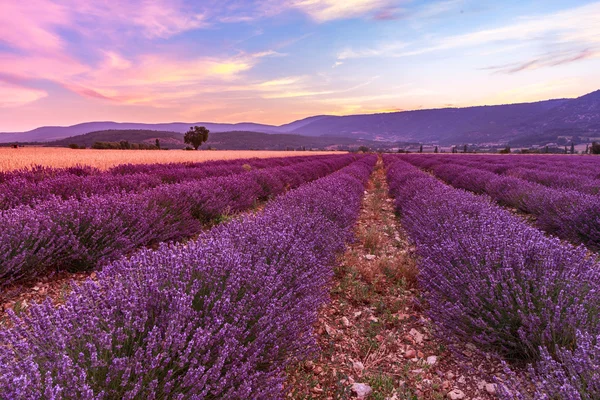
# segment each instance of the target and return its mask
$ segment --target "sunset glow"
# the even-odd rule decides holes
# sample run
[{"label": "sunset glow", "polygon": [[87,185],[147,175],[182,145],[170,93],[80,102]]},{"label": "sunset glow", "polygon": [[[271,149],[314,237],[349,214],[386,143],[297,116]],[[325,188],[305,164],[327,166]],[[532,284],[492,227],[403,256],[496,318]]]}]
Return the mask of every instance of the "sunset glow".
[{"label": "sunset glow", "polygon": [[44,125],[65,125],[98,120],[142,122],[202,121],[282,124],[312,115],[327,114],[339,115],[456,106],[509,103],[578,96],[600,88],[600,2],[580,1],[493,1],[449,0],[433,1],[363,0],[223,1],[143,0],[113,1],[73,0],[0,0],[0,132],[21,131]]}]

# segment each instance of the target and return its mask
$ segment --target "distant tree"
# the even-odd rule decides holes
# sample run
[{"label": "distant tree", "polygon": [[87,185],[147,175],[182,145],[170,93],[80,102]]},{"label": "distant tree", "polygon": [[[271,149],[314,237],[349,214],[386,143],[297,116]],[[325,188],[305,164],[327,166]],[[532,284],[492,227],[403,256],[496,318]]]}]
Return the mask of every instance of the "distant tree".
[{"label": "distant tree", "polygon": [[155,146],[160,150],[160,142],[158,138],[156,138],[155,142]]},{"label": "distant tree", "polygon": [[511,148],[508,146],[506,146],[506,147],[498,152],[501,154],[510,154],[511,152]]},{"label": "distant tree", "polygon": [[547,154],[549,151],[549,147],[547,144],[545,147],[545,153]]},{"label": "distant tree", "polygon": [[457,153],[457,149],[456,146],[453,146],[451,149],[451,153]]},{"label": "distant tree", "polygon": [[363,145],[358,147],[358,151],[361,151],[365,153],[370,151],[369,147]]},{"label": "distant tree", "polygon": [[564,153],[567,154],[568,154],[567,148],[566,144],[564,148]]},{"label": "distant tree", "polygon": [[196,151],[202,144],[208,140],[209,130],[204,127],[193,126],[195,127],[190,127],[190,130],[185,133],[184,139],[184,143],[191,144]]},{"label": "distant tree", "polygon": [[589,144],[586,144],[585,154],[588,154],[589,152]]},{"label": "distant tree", "polygon": [[575,154],[575,149],[573,141],[571,144],[570,152],[571,154]]},{"label": "distant tree", "polygon": [[465,143],[463,153],[467,153],[468,148],[466,144]]},{"label": "distant tree", "polygon": [[74,149],[79,149],[79,145],[74,143],[72,143],[68,145],[69,148]]},{"label": "distant tree", "polygon": [[438,153],[438,146],[435,146],[434,153]]},{"label": "distant tree", "polygon": [[419,153],[422,153],[423,151],[423,145],[421,145],[420,144]]},{"label": "distant tree", "polygon": [[590,154],[600,154],[600,144],[596,143],[598,142],[593,142],[590,148]]}]

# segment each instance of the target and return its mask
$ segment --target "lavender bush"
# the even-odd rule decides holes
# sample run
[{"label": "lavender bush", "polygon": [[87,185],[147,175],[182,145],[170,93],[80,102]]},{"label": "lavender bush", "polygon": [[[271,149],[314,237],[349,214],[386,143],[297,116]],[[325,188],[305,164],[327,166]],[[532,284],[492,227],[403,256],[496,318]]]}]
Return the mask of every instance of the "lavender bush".
[{"label": "lavender bush", "polygon": [[500,385],[500,394],[503,399],[512,400],[545,400],[549,399],[566,400],[594,400],[600,398],[600,336],[595,337],[586,333],[577,332],[577,346],[576,350],[559,349],[553,357],[545,349],[541,349],[541,360],[534,365],[529,367],[529,373],[532,379],[532,386],[525,384],[509,368],[509,383]]},{"label": "lavender bush", "polygon": [[0,248],[0,286],[19,280],[30,279],[53,269],[86,270],[115,259],[141,246],[188,237],[200,231],[203,223],[216,219],[223,214],[229,214],[247,210],[259,201],[281,193],[287,188],[295,188],[301,184],[324,176],[347,165],[355,158],[351,154],[332,158],[305,162],[283,167],[267,168],[235,175],[160,186],[140,193],[121,193],[66,200],[56,198],[40,203],[36,207],[22,206],[0,212],[0,225],[8,228],[1,233]]},{"label": "lavender bush", "polygon": [[212,161],[203,163],[185,163],[126,165],[117,166],[105,172],[89,167],[75,167],[60,169],[45,168],[41,167],[4,173],[4,177],[0,186],[0,209],[7,209],[21,205],[32,205],[54,197],[65,199],[75,198],[80,199],[87,196],[125,192],[141,192],[161,185],[195,181],[212,177],[246,173],[248,167],[253,170],[294,165],[309,161],[326,161],[334,156],[305,157],[295,157],[263,159],[249,159]]},{"label": "lavender bush", "polygon": [[348,238],[357,215],[364,185],[376,159],[370,155],[333,174],[292,191],[269,204],[262,213],[218,226],[186,245],[162,245],[158,251],[142,250],[130,258],[109,264],[99,273],[97,282],[89,281],[76,287],[64,306],[56,308],[48,302],[30,307],[30,316],[18,317],[12,314],[13,327],[0,330],[0,398],[39,399],[142,399],[162,398],[185,399],[274,399],[283,397],[284,368],[291,362],[305,357],[315,346],[312,327],[317,317],[318,306],[327,300],[327,286],[332,274],[330,266]]},{"label": "lavender bush", "polygon": [[427,157],[416,157],[404,156],[404,160],[418,166],[426,168],[445,181],[455,187],[472,191],[476,193],[485,193],[502,204],[536,216],[535,223],[537,227],[547,232],[577,244],[583,244],[593,251],[600,251],[600,196],[583,193],[579,190],[561,189],[555,189],[536,183],[531,182],[512,176],[503,176],[487,170],[491,168],[482,162],[470,161],[478,167],[462,165],[466,161],[457,157],[440,157],[436,159]]},{"label": "lavender bush", "polygon": [[[423,172],[415,173],[415,168],[393,157],[387,159],[390,185],[404,227],[415,242],[420,256],[420,281],[430,308],[430,316],[445,334],[458,340],[472,342],[482,349],[500,354],[509,359],[534,360],[540,358],[540,347],[554,354],[557,348],[573,349],[577,347],[577,331],[592,333],[598,332],[600,303],[600,266],[589,256],[584,248],[567,245],[538,231],[486,199],[461,190],[451,189]],[[395,181],[403,182],[400,186]]]}]

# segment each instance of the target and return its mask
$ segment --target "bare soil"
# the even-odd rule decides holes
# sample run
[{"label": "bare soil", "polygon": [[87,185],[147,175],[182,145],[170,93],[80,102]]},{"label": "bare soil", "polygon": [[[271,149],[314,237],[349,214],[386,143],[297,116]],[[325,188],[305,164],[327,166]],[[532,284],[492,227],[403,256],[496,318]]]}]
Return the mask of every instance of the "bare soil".
[{"label": "bare soil", "polygon": [[451,392],[460,399],[494,399],[494,376],[501,377],[502,366],[498,360],[481,355],[469,344],[452,345],[438,335],[424,308],[417,282],[417,255],[394,213],[393,201],[388,195],[385,173],[380,159],[368,185],[355,231],[356,240],[348,248],[336,269],[331,291],[331,302],[321,309],[316,327],[317,338],[321,351],[312,359],[288,370],[288,397],[296,399],[338,399],[361,398],[359,390],[367,385],[372,392],[362,398],[383,400],[452,398]]}]

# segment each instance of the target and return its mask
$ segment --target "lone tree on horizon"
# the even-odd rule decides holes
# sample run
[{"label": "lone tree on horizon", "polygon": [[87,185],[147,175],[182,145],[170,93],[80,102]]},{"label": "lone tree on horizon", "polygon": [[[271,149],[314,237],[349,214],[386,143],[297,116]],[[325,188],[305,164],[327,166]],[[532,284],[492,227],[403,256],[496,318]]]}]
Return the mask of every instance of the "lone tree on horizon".
[{"label": "lone tree on horizon", "polygon": [[184,139],[184,143],[191,144],[196,151],[202,144],[208,140],[209,130],[203,126],[199,127],[199,126],[190,127],[190,129],[185,134]]}]

